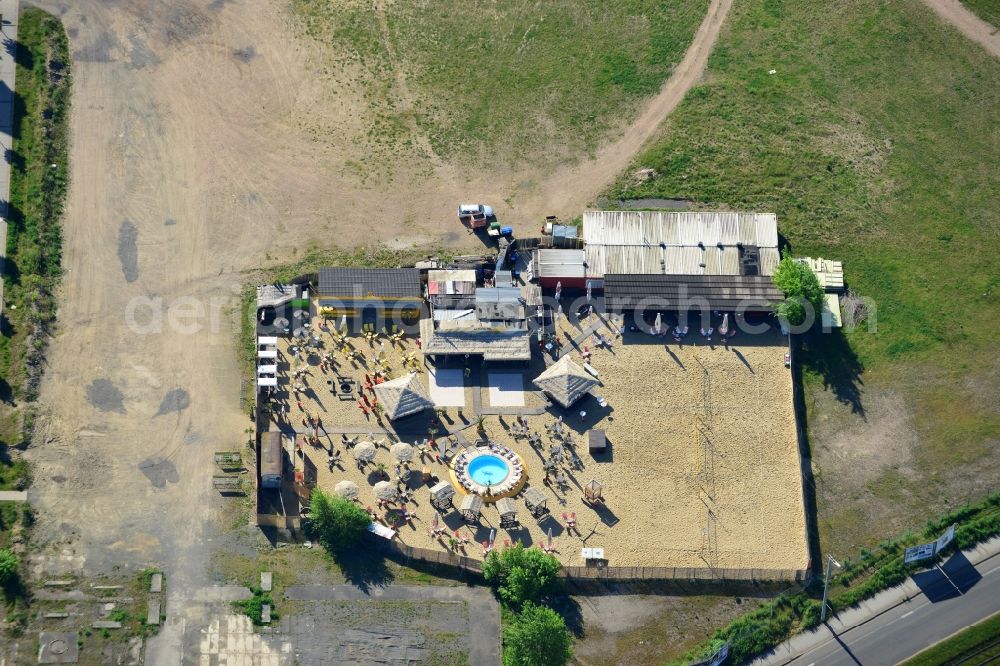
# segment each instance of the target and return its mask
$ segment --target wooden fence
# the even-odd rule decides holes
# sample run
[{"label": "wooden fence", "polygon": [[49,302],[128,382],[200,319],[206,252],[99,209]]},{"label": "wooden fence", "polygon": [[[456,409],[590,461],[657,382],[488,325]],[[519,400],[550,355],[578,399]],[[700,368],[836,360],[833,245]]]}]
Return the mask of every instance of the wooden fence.
[{"label": "wooden fence", "polygon": [[[770,582],[774,581],[803,583],[809,579],[809,570],[771,569],[752,569],[648,567],[588,566],[564,566],[561,570],[561,575],[570,580],[611,580],[618,581],[641,580],[675,580],[729,582]],[[436,564],[455,567],[476,573],[482,573],[482,560],[443,550],[435,550],[411,546],[373,536],[372,540],[385,550],[408,559],[415,559]]]}]

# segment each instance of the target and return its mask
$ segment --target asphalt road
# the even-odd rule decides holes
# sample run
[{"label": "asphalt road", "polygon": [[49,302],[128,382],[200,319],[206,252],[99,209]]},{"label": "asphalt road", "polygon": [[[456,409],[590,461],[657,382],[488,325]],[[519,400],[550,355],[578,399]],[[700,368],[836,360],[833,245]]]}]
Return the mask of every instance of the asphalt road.
[{"label": "asphalt road", "polygon": [[943,563],[941,568],[913,575],[913,579],[920,588],[920,593],[904,603],[866,622],[835,635],[829,628],[822,629],[824,642],[795,658],[781,663],[797,666],[879,666],[895,664],[964,628],[1000,611],[1000,557],[995,556],[974,566],[960,553]]}]

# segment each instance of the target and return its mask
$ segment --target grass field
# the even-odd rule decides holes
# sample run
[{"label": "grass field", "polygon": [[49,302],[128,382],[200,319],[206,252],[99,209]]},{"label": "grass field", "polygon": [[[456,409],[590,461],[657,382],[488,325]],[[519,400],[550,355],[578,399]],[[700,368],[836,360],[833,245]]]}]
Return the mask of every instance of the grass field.
[{"label": "grass field", "polygon": [[991,658],[1000,657],[1000,613],[965,630],[903,662],[902,666],[939,666],[943,664],[954,664],[964,659],[969,659],[968,664],[978,664],[985,663]]},{"label": "grass field", "polygon": [[962,0],[962,3],[982,19],[996,27],[1000,27],[1000,4],[993,0]]},{"label": "grass field", "polygon": [[16,92],[14,106],[13,144],[9,156],[11,168],[6,255],[3,279],[5,305],[0,334],[0,489],[24,488],[30,479],[27,466],[12,449],[27,440],[33,419],[30,404],[44,365],[42,357],[49,328],[55,318],[54,290],[61,273],[61,233],[59,223],[67,179],[66,128],[70,84],[67,42],[61,23],[48,13],[28,7],[19,16],[19,42],[16,48]]},{"label": "grass field", "polygon": [[374,12],[367,2],[330,3],[325,0],[293,0],[292,5],[307,33],[344,55],[335,65],[352,69],[364,84],[371,111],[371,140],[412,145],[416,132],[425,135],[436,155],[462,165],[560,159],[592,150],[609,129],[629,121],[641,100],[654,94],[680,60],[708,6],[708,0],[624,0],[612,3],[595,0],[559,0],[543,3],[515,0],[508,2],[396,2]]},{"label": "grass field", "polygon": [[812,453],[816,464],[820,533],[825,549],[851,551],[985,493],[1000,482],[1000,412],[994,397],[1000,390],[994,323],[1000,314],[1000,237],[998,233],[1000,136],[995,129],[1000,102],[1000,63],[941,22],[919,2],[856,0],[849,9],[830,3],[757,0],[735,5],[709,65],[705,83],[693,90],[667,123],[661,138],[636,164],[656,168],[660,177],[639,186],[623,179],[611,194],[619,198],[660,197],[692,199],[702,206],[775,211],[781,231],[797,253],[842,258],[851,288],[877,302],[877,331],[862,329],[807,340],[804,371]]}]

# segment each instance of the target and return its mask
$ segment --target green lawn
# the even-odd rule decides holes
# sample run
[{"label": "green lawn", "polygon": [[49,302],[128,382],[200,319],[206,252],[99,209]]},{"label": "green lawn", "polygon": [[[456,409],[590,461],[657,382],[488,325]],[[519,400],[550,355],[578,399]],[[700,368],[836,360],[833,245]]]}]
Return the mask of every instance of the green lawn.
[{"label": "green lawn", "polygon": [[[1000,63],[946,25],[921,4],[894,0],[857,0],[849,5],[785,0],[751,0],[735,4],[709,65],[705,83],[693,90],[664,126],[663,135],[636,163],[657,169],[659,177],[640,186],[623,178],[611,194],[620,198],[659,197],[692,199],[701,206],[775,211],[780,230],[797,253],[842,258],[851,288],[877,302],[877,333],[864,329],[808,341],[804,372],[814,457],[819,467],[820,533],[825,544],[849,551],[973,498],[1000,483],[1000,415],[995,398],[1000,392],[1000,370],[994,326],[1000,315],[1000,177],[1000,133],[996,131],[1000,98]],[[869,483],[835,495],[823,491],[826,444],[848,428],[870,429],[873,448],[886,445],[903,430],[913,433],[908,455]],[[884,432],[853,414],[881,392],[901,396],[900,423]],[[849,470],[839,472],[849,484]]]},{"label": "green lawn", "polygon": [[961,2],[982,19],[996,27],[1000,27],[1000,4],[995,0],[963,0]]},{"label": "green lawn", "polygon": [[[413,127],[426,135],[436,154],[466,166],[483,160],[514,163],[529,159],[557,159],[593,149],[609,129],[629,120],[642,100],[654,94],[678,62],[707,10],[708,0],[574,0],[486,2],[482,0],[389,3],[385,14],[373,12],[369,3],[331,3],[326,0],[293,0],[292,5],[307,34],[330,44],[345,57],[329,66],[359,66],[371,110],[371,140],[411,143]],[[402,73],[413,106],[406,107],[397,73]]]},{"label": "green lawn", "polygon": [[969,664],[985,663],[991,657],[995,658],[1000,656],[1000,614],[997,614],[924,651],[904,662],[901,666],[939,666],[943,664],[952,664],[966,658],[970,659]]}]

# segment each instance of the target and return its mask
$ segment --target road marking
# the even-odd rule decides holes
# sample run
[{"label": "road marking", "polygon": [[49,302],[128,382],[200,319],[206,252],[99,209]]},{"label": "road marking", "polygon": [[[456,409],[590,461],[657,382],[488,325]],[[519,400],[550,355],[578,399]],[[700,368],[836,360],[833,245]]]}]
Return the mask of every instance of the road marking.
[{"label": "road marking", "polygon": [[904,619],[908,617],[914,613],[915,611],[912,610],[902,615],[900,619]]},{"label": "road marking", "polygon": [[815,662],[813,662],[807,665],[808,666],[815,666]]}]

